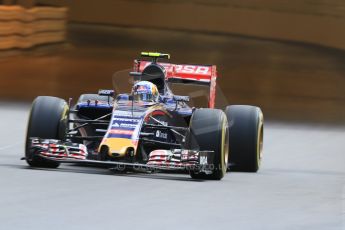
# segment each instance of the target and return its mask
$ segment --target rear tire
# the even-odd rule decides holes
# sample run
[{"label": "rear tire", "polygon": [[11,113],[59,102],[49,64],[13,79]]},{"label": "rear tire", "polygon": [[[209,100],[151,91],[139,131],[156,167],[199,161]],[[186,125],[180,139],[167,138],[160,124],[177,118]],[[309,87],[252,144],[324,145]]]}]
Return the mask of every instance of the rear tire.
[{"label": "rear tire", "polygon": [[32,155],[32,154],[29,148],[30,146],[30,138],[34,137],[46,139],[53,139],[64,140],[66,132],[68,120],[68,116],[69,108],[65,100],[59,98],[46,96],[40,96],[35,99],[32,105],[28,122],[26,141],[25,148],[25,152],[26,160],[29,165],[33,167],[38,167],[55,168],[59,166],[59,163],[54,161],[48,160],[38,156]]},{"label": "rear tire", "polygon": [[212,174],[198,173],[191,171],[190,174],[192,178],[197,179],[208,179],[219,180],[223,178],[226,173],[228,157],[228,133],[228,124],[226,116],[222,110],[214,109],[197,109],[193,114],[191,118],[190,125],[190,134],[187,139],[190,149],[205,150],[214,151],[214,168]]},{"label": "rear tire", "polygon": [[263,113],[259,107],[244,105],[234,105],[226,107],[225,111],[227,118],[229,122],[229,161],[231,165],[231,170],[235,171],[250,172],[256,172],[259,170],[261,162],[263,145],[263,136],[264,126]]}]

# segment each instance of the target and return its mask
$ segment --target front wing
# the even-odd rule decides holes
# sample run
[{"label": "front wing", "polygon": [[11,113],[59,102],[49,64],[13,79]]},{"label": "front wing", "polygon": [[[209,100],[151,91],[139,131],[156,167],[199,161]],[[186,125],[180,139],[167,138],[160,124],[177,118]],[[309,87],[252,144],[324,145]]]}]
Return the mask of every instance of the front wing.
[{"label": "front wing", "polygon": [[210,151],[200,151],[183,149],[161,150],[155,150],[150,153],[148,162],[146,163],[118,162],[120,161],[104,161],[87,159],[88,153],[86,145],[68,142],[64,142],[59,140],[50,139],[30,138],[31,143],[29,148],[30,154],[29,160],[35,157],[38,157],[57,162],[64,163],[75,163],[89,166],[104,167],[115,170],[123,171],[124,170],[139,170],[154,171],[158,170],[167,171],[178,171],[176,170],[200,172],[208,174],[212,173],[213,169],[213,158],[214,152]]}]

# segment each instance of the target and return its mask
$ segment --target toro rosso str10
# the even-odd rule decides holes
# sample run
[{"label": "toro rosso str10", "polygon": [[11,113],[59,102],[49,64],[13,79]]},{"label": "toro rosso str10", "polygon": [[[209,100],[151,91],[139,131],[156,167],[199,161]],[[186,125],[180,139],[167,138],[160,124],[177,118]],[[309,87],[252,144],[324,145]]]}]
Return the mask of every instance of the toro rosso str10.
[{"label": "toro rosso str10", "polygon": [[[31,167],[57,167],[62,163],[73,163],[105,167],[115,170],[137,171],[142,170],[150,172],[170,170],[188,172],[192,178],[201,179],[214,179],[219,180],[223,178],[228,169],[240,171],[255,172],[259,169],[262,156],[263,134],[263,115],[259,107],[243,105],[235,105],[227,106],[225,110],[215,109],[216,81],[217,77],[216,66],[206,65],[177,65],[158,61],[171,58],[169,54],[143,52],[140,59],[134,60],[134,67],[129,77],[133,79],[134,85],[130,94],[119,94],[113,90],[101,90],[96,94],[82,94],[74,107],[64,100],[56,97],[40,96],[34,100],[29,117],[24,158]],[[195,108],[188,105],[190,97],[174,95],[170,86],[175,83],[205,85],[209,87],[208,102],[208,108]]]}]

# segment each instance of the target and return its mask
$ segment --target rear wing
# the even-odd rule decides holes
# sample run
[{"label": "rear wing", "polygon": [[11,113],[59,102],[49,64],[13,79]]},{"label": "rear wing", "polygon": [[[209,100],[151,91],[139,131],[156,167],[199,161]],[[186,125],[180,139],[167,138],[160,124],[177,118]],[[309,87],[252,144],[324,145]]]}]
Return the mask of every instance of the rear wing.
[{"label": "rear wing", "polygon": [[[166,81],[174,83],[181,83],[201,85],[206,85],[210,87],[209,96],[209,100],[208,104],[209,108],[214,108],[215,104],[216,87],[217,71],[215,65],[196,65],[180,64],[162,63],[158,62],[157,64],[161,65],[166,71]],[[134,60],[134,72],[142,72],[146,67],[153,62],[141,60]]]}]

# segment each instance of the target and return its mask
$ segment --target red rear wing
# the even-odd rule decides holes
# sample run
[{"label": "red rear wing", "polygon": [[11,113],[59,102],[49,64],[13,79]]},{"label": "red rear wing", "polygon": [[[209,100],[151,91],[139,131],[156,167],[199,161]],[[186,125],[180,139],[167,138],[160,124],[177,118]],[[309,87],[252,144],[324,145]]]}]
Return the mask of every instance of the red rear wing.
[{"label": "red rear wing", "polygon": [[[167,80],[179,80],[184,83],[196,84],[209,85],[210,89],[209,96],[209,100],[208,104],[209,108],[214,108],[215,104],[216,85],[217,73],[215,65],[193,65],[181,64],[161,63],[157,63],[164,67],[167,72]],[[152,63],[149,61],[139,61],[135,60],[134,67],[134,71],[142,72],[147,66]]]}]

